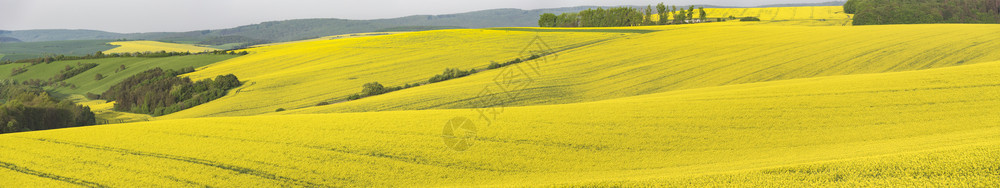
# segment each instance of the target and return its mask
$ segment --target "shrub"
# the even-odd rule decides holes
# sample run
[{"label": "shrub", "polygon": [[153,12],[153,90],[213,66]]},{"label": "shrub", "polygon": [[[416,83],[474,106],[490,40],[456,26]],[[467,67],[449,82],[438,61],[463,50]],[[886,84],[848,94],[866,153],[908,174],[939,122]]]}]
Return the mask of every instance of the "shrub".
[{"label": "shrub", "polygon": [[283,108],[279,108],[274,111],[276,112],[281,112],[287,110]]},{"label": "shrub", "polygon": [[466,76],[474,73],[477,72],[474,68],[468,71],[464,71],[457,69],[447,68],[442,74],[436,75],[428,80],[429,83],[434,83],[452,79]]},{"label": "shrub", "polygon": [[755,17],[744,17],[739,19],[741,20],[739,21],[762,21],[759,18]]},{"label": "shrub", "polygon": [[85,94],[86,98],[93,100],[99,99],[101,98],[100,95],[88,92],[88,93]]},{"label": "shrub", "polygon": [[105,77],[101,74],[96,74],[95,76],[95,80],[101,80]]},{"label": "shrub", "polygon": [[328,105],[331,103],[324,101],[319,103],[315,106],[321,106]]},{"label": "shrub", "polygon": [[77,67],[74,67],[67,65],[59,74],[55,75],[52,79],[54,81],[62,81],[70,78],[91,69],[99,65],[95,63],[77,63]]},{"label": "shrub", "polygon": [[27,66],[23,66],[21,67],[13,68],[11,71],[10,77],[11,76],[15,76],[23,73],[28,71]]}]

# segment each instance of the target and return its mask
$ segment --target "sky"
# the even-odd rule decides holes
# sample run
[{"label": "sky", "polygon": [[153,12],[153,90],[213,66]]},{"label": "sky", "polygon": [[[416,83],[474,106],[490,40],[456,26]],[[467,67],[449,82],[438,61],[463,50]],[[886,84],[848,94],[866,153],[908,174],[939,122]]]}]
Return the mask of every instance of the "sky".
[{"label": "sky", "polygon": [[702,4],[728,6],[756,6],[770,4],[827,2],[832,0],[643,0],[395,0],[0,0],[0,30],[53,29],[88,29],[124,33],[147,32],[170,32],[212,29],[221,29],[269,21],[309,18],[368,19],[391,18],[413,15],[429,15],[448,14],[490,9],[503,8],[534,9],[568,7],[590,5],[603,6],[656,4],[662,2],[669,5],[679,5]]}]

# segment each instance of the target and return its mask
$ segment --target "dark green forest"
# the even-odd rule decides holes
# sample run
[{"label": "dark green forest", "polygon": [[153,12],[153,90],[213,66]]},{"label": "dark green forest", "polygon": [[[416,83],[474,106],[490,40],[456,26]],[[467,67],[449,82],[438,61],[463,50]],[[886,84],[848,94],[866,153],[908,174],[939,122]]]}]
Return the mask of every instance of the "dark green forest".
[{"label": "dark green forest", "polygon": [[845,13],[854,14],[853,25],[907,24],[936,23],[1000,23],[1000,0],[849,0],[844,5]]},{"label": "dark green forest", "polygon": [[6,133],[37,130],[41,130],[70,127],[92,125],[96,124],[95,116],[88,107],[77,105],[67,100],[58,100],[39,87],[34,87],[4,80],[0,82],[0,123],[0,133]]},{"label": "dark green forest", "polygon": [[[651,5],[647,5],[645,8],[621,7],[589,9],[584,10],[577,13],[564,13],[557,15],[551,13],[547,13],[540,15],[538,23],[539,27],[616,27],[631,26],[654,25],[679,24],[703,22],[707,21],[705,12],[703,7],[696,8],[690,5],[686,10],[682,6],[679,11],[676,6],[667,6],[660,2],[655,8]],[[665,18],[657,21],[652,21],[652,14],[656,14],[660,18]],[[664,19],[671,17],[676,18],[672,20]]]},{"label": "dark green forest", "polygon": [[99,96],[88,94],[88,96],[115,102],[114,110],[147,114],[158,116],[186,109],[224,96],[229,89],[235,88],[241,85],[237,77],[232,74],[218,76],[214,79],[206,79],[195,82],[186,77],[182,78],[177,75],[193,72],[195,68],[186,68],[179,70],[164,70],[160,68],[154,68],[132,76],[113,86]]}]

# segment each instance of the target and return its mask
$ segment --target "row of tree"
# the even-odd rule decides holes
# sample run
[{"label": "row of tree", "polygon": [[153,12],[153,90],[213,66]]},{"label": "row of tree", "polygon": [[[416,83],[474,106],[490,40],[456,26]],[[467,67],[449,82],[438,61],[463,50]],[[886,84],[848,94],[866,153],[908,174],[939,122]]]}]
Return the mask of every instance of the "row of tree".
[{"label": "row of tree", "polygon": [[[686,10],[682,7],[679,11],[676,6],[668,7],[660,2],[656,7],[656,13],[659,18],[656,22],[652,20],[654,8],[650,4],[644,9],[640,10],[632,7],[622,7],[589,9],[576,13],[564,13],[557,15],[550,13],[541,14],[538,22],[540,27],[611,27],[630,26],[653,25],[679,24],[701,22],[706,21],[707,14],[702,6],[696,10],[694,6],[691,6]],[[698,11],[698,19],[695,19],[695,12]],[[668,20],[673,17],[673,21]]]},{"label": "row of tree", "polygon": [[1000,0],[848,0],[844,5],[845,13],[854,14],[853,21],[853,25],[903,24],[938,23],[1000,23]]},{"label": "row of tree", "polygon": [[179,70],[164,70],[160,68],[154,68],[132,76],[113,86],[100,95],[88,94],[88,96],[112,101],[116,101],[114,109],[120,111],[148,114],[156,116],[172,113],[199,105],[224,96],[228,90],[238,87],[241,83],[235,75],[231,74],[218,76],[214,79],[206,79],[195,82],[186,77],[182,78],[179,75],[194,71],[193,67]]},{"label": "row of tree", "polygon": [[0,133],[4,133],[61,128],[70,127],[92,125],[96,123],[94,114],[90,111],[89,107],[77,105],[67,100],[60,101],[53,97],[39,87],[33,87],[19,84],[14,81],[0,81],[0,109]]}]

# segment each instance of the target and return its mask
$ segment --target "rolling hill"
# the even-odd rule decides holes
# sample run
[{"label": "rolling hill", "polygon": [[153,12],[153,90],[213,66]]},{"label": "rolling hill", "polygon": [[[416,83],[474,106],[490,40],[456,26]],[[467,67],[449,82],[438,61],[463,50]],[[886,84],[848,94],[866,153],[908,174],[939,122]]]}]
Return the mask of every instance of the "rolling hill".
[{"label": "rolling hill", "polygon": [[5,152],[0,154],[0,172],[18,182],[31,181],[60,185],[109,186],[233,186],[250,184],[266,186],[441,186],[596,185],[611,186],[692,185],[696,183],[725,183],[738,186],[761,185],[845,186],[905,184],[922,185],[997,185],[996,168],[1000,166],[995,160],[1000,132],[1000,118],[994,113],[1000,106],[1000,61],[927,70],[808,78],[683,90],[585,103],[506,108],[494,124],[487,125],[477,120],[475,136],[468,150],[456,153],[442,144],[442,128],[452,117],[476,117],[476,112],[468,109],[269,116],[199,118],[87,127],[0,135]]},{"label": "rolling hill", "polygon": [[122,41],[120,42],[112,42],[108,44],[119,46],[112,49],[105,51],[105,53],[119,53],[152,52],[165,51],[168,52],[189,52],[194,53],[221,50],[219,49],[186,44],[169,43],[154,41]]},{"label": "rolling hill", "polygon": [[[461,69],[484,68],[492,61],[506,61],[523,56],[521,51],[526,43],[537,37],[551,38],[547,44],[556,49],[566,49],[631,35],[637,33],[599,32],[571,32],[543,33],[481,29],[461,29],[457,30],[444,30],[328,40],[319,40],[261,47],[247,50],[252,54],[209,65],[189,75],[194,80],[213,77],[219,73],[234,74],[247,83],[236,92],[216,100],[219,103],[209,103],[163,117],[168,118],[211,116],[251,115],[272,112],[279,108],[291,109],[314,106],[321,102],[330,102],[360,91],[363,84],[373,82],[396,86],[423,81],[435,74],[439,74],[447,68],[457,68]],[[260,100],[263,96],[269,100]]]},{"label": "rolling hill", "polygon": [[4,59],[13,61],[23,59],[27,59],[50,56],[58,54],[72,56],[82,56],[90,54],[93,54],[98,51],[105,51],[116,47],[107,43],[113,40],[70,40],[66,41],[29,42],[0,43],[0,54],[5,55]]},{"label": "rolling hill", "polygon": [[[259,46],[243,56],[183,56],[174,58],[212,57],[219,62],[200,62],[197,71],[184,75],[196,80],[232,73],[245,83],[222,98],[151,121],[4,134],[0,136],[0,173],[10,186],[157,187],[161,186],[374,187],[564,186],[569,187],[850,187],[914,186],[919,187],[991,187],[1000,184],[1000,58],[1000,26],[980,24],[940,24],[849,26],[849,17],[834,10],[821,19],[798,13],[811,7],[755,9],[757,15],[773,15],[761,22],[730,22],[617,28],[496,28],[346,35]],[[419,86],[355,100],[342,100],[372,81],[391,87],[420,82]],[[427,85],[428,78],[449,68],[478,70],[473,74]],[[541,52],[545,57],[489,70],[490,61],[502,63]],[[71,62],[56,62],[28,70],[41,71]],[[12,65],[0,65],[0,75],[10,71]],[[17,76],[30,77],[41,72],[28,72]],[[151,66],[168,62],[141,61]],[[89,105],[106,108],[108,103]],[[67,80],[83,84],[87,80]]]}]

